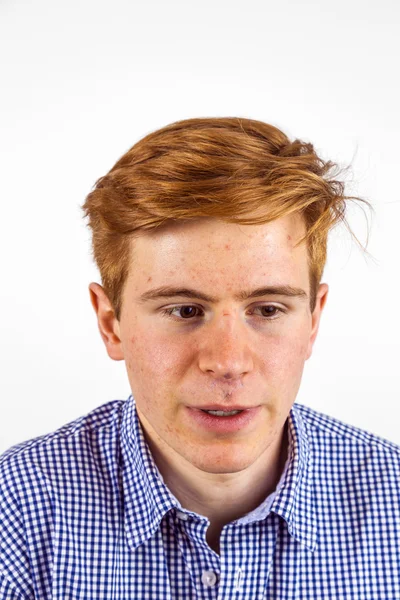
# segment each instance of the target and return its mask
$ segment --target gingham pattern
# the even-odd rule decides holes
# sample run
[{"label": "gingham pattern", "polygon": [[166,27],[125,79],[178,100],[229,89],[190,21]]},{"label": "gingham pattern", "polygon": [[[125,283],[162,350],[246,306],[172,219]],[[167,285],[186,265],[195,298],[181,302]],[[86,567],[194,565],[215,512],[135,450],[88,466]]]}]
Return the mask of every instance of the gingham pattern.
[{"label": "gingham pattern", "polygon": [[184,509],[165,486],[147,447],[131,396],[127,401],[113,401],[53,433],[13,447],[4,454],[0,462],[1,500],[0,600],[52,599],[63,600],[229,600],[352,600],[400,600],[400,448],[390,442],[296,403],[288,416],[289,454],[285,469],[275,492],[250,514],[226,526],[222,531],[219,556],[206,543],[207,519]]}]

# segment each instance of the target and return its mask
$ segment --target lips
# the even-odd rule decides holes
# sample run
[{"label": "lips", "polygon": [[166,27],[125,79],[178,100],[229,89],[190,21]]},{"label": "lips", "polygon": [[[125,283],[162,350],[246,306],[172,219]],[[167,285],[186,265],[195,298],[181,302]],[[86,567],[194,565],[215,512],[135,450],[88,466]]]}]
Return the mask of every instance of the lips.
[{"label": "lips", "polygon": [[[261,406],[254,407],[209,405],[202,407],[187,407],[187,416],[191,423],[197,428],[202,431],[207,431],[213,435],[238,435],[243,434],[246,430],[249,431],[257,425],[259,415],[261,411]],[[233,415],[220,416],[211,414],[207,410],[228,412],[236,410],[240,411]]]},{"label": "lips", "polygon": [[227,405],[205,405],[207,406],[202,406],[190,407],[199,410],[207,411],[211,410],[212,411],[220,411],[229,412],[239,410],[237,411],[242,411],[251,409],[256,407],[249,407],[233,405],[225,406]]}]

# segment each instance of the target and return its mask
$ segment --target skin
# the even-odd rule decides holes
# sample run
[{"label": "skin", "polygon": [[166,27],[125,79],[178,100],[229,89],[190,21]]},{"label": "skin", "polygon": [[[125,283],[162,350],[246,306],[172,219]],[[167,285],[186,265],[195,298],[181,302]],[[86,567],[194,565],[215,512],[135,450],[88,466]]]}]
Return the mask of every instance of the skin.
[{"label": "skin", "polygon": [[[167,486],[185,508],[210,518],[207,539],[210,547],[219,553],[219,541],[223,526],[254,509],[275,489],[287,457],[287,417],[298,393],[305,362],[311,355],[328,292],[327,284],[319,284],[314,313],[310,311],[310,289],[308,256],[305,244],[293,247],[306,230],[300,216],[292,215],[261,225],[240,225],[209,218],[165,226],[155,232],[144,233],[132,241],[132,258],[130,271],[123,294],[120,322],[116,319],[111,305],[102,287],[95,282],[89,285],[91,301],[97,316],[99,330],[109,356],[114,360],[124,360],[142,428],[154,458]],[[218,434],[200,427],[191,416],[193,408],[216,403],[226,406],[260,407],[258,414],[244,429],[233,433]],[[140,295],[161,286],[191,288],[213,297],[212,302],[194,297],[177,296],[142,301]],[[282,285],[302,289],[305,295],[298,297],[268,294],[245,300],[234,298],[240,291]],[[167,308],[175,308],[171,316],[161,314]]]}]

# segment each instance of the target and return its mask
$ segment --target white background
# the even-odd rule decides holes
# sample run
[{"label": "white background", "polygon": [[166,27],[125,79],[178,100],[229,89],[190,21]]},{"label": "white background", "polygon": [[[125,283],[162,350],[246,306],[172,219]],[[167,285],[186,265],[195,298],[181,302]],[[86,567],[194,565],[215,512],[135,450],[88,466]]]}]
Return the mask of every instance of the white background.
[{"label": "white background", "polygon": [[[313,356],[306,366],[298,401],[400,444],[400,297],[399,104],[400,9],[397,1],[364,2],[351,0],[305,2],[237,0],[168,1],[38,0],[0,0],[0,69],[1,311],[0,452],[13,444],[50,431],[104,403],[131,394],[123,362],[110,361],[102,344],[87,288],[90,281],[100,281],[90,255],[90,238],[79,208],[97,178],[105,174],[117,159],[142,136],[173,121],[197,116],[239,116],[264,120],[282,128],[289,136],[311,141],[324,157],[352,166],[348,192],[368,199],[374,206],[369,250],[373,258],[364,257],[343,229],[334,234],[323,280],[330,284],[330,295]],[[351,226],[362,241],[366,239],[366,222],[360,209],[349,212]]]}]

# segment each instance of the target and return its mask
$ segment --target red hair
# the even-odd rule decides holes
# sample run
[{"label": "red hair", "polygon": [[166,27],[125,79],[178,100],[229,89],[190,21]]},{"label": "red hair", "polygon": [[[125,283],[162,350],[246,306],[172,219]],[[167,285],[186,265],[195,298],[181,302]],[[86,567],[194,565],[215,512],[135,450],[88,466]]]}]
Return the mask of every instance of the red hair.
[{"label": "red hair", "polygon": [[311,311],[315,306],[316,290],[321,279],[326,259],[328,233],[335,224],[343,221],[351,232],[345,217],[346,201],[357,200],[368,204],[365,200],[345,195],[343,182],[338,180],[339,168],[334,162],[322,160],[316,153],[312,144],[296,139],[291,142],[282,131],[264,122],[242,118],[196,118],[175,122],[144,137],[122,156],[107,174],[98,180],[82,206],[92,232],[93,257],[98,266],[104,289],[114,309],[116,319],[120,319],[122,294],[130,265],[130,246],[134,234],[154,229],[168,222],[210,217],[243,224],[262,224],[293,213],[298,213],[303,217],[306,227],[306,234],[299,243],[306,241],[309,255]]}]

